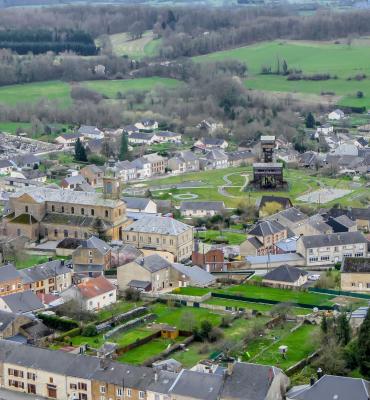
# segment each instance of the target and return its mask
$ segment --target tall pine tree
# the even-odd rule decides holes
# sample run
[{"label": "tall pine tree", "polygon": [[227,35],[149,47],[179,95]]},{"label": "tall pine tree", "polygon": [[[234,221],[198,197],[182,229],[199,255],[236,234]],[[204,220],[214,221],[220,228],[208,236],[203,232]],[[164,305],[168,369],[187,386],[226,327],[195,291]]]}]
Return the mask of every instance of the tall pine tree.
[{"label": "tall pine tree", "polygon": [[369,309],[365,318],[360,328],[358,338],[358,355],[360,371],[366,378],[370,378],[370,309]]},{"label": "tall pine tree", "polygon": [[123,133],[121,137],[120,147],[119,156],[119,160],[122,161],[126,160],[128,155],[128,143],[127,136]]},{"label": "tall pine tree", "polygon": [[312,113],[310,111],[306,117],[305,122],[306,128],[307,128],[311,129],[315,127],[315,119]]},{"label": "tall pine tree", "polygon": [[85,148],[82,143],[80,139],[81,138],[78,138],[75,144],[75,160],[78,161],[85,162],[87,161],[87,157]]}]

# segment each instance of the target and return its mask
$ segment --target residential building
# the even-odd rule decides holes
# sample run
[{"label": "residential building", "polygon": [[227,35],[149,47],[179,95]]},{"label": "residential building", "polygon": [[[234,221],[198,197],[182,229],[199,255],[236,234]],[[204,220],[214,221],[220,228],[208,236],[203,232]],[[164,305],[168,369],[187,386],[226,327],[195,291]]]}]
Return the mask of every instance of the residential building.
[{"label": "residential building", "polygon": [[192,151],[188,150],[185,150],[180,152],[179,151],[178,155],[186,164],[186,172],[194,171],[198,171],[200,167],[198,158]]},{"label": "residential building", "polygon": [[342,215],[347,215],[351,220],[355,221],[358,230],[362,230],[366,232],[370,232],[370,207],[366,208],[356,208],[351,207],[347,208],[334,208],[322,210],[322,215],[326,218],[332,217],[335,218]]},{"label": "residential building", "polygon": [[[0,311],[0,322],[1,320],[0,329],[0,339],[5,339],[10,338],[19,334],[22,326],[31,322],[33,320],[29,316],[5,311]],[[1,360],[0,363],[1,366]],[[1,394],[0,397],[1,399]]]},{"label": "residential building", "polygon": [[144,119],[140,121],[136,123],[135,122],[135,127],[143,131],[152,131],[158,129],[158,122],[154,120],[150,119]]},{"label": "residential building", "polygon": [[164,157],[163,157],[156,153],[151,153],[153,154],[147,154],[142,157],[150,163],[150,172],[151,176],[156,175],[164,174],[168,165],[168,160]]},{"label": "residential building", "polygon": [[182,137],[183,136],[179,133],[177,133],[166,131],[158,131],[160,132],[156,132],[153,138],[154,143],[155,142],[164,143],[181,143]]},{"label": "residential building", "polygon": [[103,179],[104,173],[103,169],[98,166],[94,165],[96,164],[92,164],[84,167],[80,170],[80,175],[85,178],[86,182],[94,188],[99,187],[103,185]]},{"label": "residential building", "polygon": [[264,218],[268,221],[273,221],[277,222],[283,226],[288,230],[288,236],[297,236],[302,235],[313,234],[317,232],[315,231],[313,232],[309,225],[309,217],[304,213],[295,207],[290,207]]},{"label": "residential building", "polygon": [[341,272],[341,289],[347,291],[370,292],[370,258],[364,257],[347,257],[342,261]]},{"label": "residential building", "polygon": [[30,181],[34,181],[43,183],[46,182],[47,176],[46,172],[41,171],[38,169],[33,169],[29,167],[24,167],[23,169],[15,170],[11,171],[10,175],[11,177],[24,179]]},{"label": "residential building", "polygon": [[130,161],[127,160],[123,161],[116,162],[114,168],[116,172],[118,177],[124,182],[129,182],[133,180],[137,179],[137,170],[135,166]]},{"label": "residential building", "polygon": [[226,141],[227,140],[210,137],[206,138],[204,138],[200,139],[194,143],[194,146],[197,147],[209,150],[214,149],[220,149],[225,150],[228,146],[228,142]]},{"label": "residential building", "polygon": [[307,151],[299,156],[298,161],[298,166],[304,168],[317,169],[323,166],[323,161],[321,157],[318,153],[311,151]]},{"label": "residential building", "polygon": [[28,291],[18,292],[1,297],[0,298],[0,311],[4,311],[19,314],[26,314],[35,312],[43,310],[44,306],[37,296],[30,290],[26,290]]},{"label": "residential building", "polygon": [[323,235],[301,236],[297,242],[297,252],[305,258],[307,266],[326,265],[332,265],[338,262],[342,262],[345,257],[367,257],[368,253],[368,241],[362,233],[357,231],[358,232],[351,232],[335,233],[327,235]]},{"label": "residential building", "polygon": [[14,167],[14,165],[11,161],[7,160],[0,160],[0,173],[1,175],[10,174],[12,170]]},{"label": "residential building", "polygon": [[317,127],[316,132],[319,134],[328,135],[334,132],[334,128],[332,124],[327,123]]},{"label": "residential building", "polygon": [[[175,382],[178,377],[178,373],[175,372],[181,372],[181,367],[179,371],[171,371],[173,365],[179,364],[176,360],[172,359],[169,360],[159,361],[153,364],[156,371],[155,379],[151,381],[147,388],[146,393],[146,400],[160,400],[168,398],[169,391]],[[161,369],[159,368],[165,363],[165,368]]]},{"label": "residential building", "polygon": [[199,241],[200,240],[195,240],[194,249],[191,259],[193,264],[199,266],[203,268],[209,272],[218,272],[227,270],[227,267],[229,263],[228,261],[225,261],[225,257],[224,252],[221,248],[219,248],[214,245],[207,244]]},{"label": "residential building", "polygon": [[43,293],[47,294],[51,293],[60,292],[70,287],[72,283],[72,272],[70,263],[65,262],[65,260],[52,260],[47,262],[30,268],[26,268],[19,271],[22,278],[24,290],[31,290],[36,294]]},{"label": "residential building", "polygon": [[228,158],[227,154],[223,151],[218,149],[213,149],[209,151],[201,158],[200,159],[200,168],[203,170],[221,169],[226,168],[229,166]]},{"label": "residential building", "polygon": [[140,219],[123,228],[122,240],[126,243],[131,244],[140,249],[145,248],[163,251],[167,251],[173,254],[178,262],[190,258],[193,248],[193,227],[169,217],[151,216],[147,215],[145,219]]},{"label": "residential building", "polygon": [[7,235],[12,236],[25,236],[32,240],[37,240],[42,237],[51,240],[58,240],[69,237],[86,239],[93,233],[103,233],[114,240],[122,240],[122,228],[128,223],[126,216],[125,204],[119,197],[121,193],[119,179],[107,176],[103,178],[104,182],[103,193],[74,191],[59,189],[53,189],[42,187],[25,190],[16,193],[10,197],[9,202],[10,213],[4,219]]},{"label": "residential building", "polygon": [[334,233],[343,232],[353,232],[357,231],[357,226],[355,221],[351,220],[348,216],[344,214],[339,216],[335,218],[331,217],[326,221],[326,225],[327,224],[332,227]]},{"label": "residential building", "polygon": [[363,379],[340,376],[329,375],[325,375],[316,381],[314,379],[310,384],[293,387],[287,394],[286,400],[319,400],[323,399],[358,400],[368,400],[370,391],[370,382]]},{"label": "residential building", "polygon": [[195,218],[210,217],[225,212],[225,206],[224,202],[214,201],[203,202],[191,201],[182,201],[180,207],[180,211],[182,216],[186,217]]},{"label": "residential building", "polygon": [[80,245],[73,251],[72,255],[73,271],[78,274],[101,275],[106,270],[110,269],[112,264],[112,248],[104,241],[95,236],[91,236],[89,239],[81,241]]},{"label": "residential building", "polygon": [[249,149],[247,150],[241,150],[227,153],[229,166],[237,167],[243,165],[251,165],[258,160],[257,159],[256,155],[251,151],[253,150]]},{"label": "residential building", "polygon": [[77,285],[70,288],[61,293],[61,296],[66,300],[64,301],[74,300],[80,303],[83,308],[88,311],[94,311],[99,310],[113,304],[117,301],[117,290],[116,286],[103,276],[101,275],[97,277],[86,279]]},{"label": "residential building", "polygon": [[136,159],[131,162],[132,167],[135,168],[136,172],[136,179],[145,179],[151,177],[152,171],[151,164],[149,160],[143,157],[141,157]]},{"label": "residential building", "polygon": [[307,281],[308,273],[302,269],[292,266],[286,265],[282,265],[268,272],[263,278],[262,283],[267,286],[287,288],[302,287]]},{"label": "residential building", "polygon": [[181,158],[182,157],[177,156],[170,158],[168,161],[168,168],[172,173],[177,174],[181,174],[186,172],[186,162]]},{"label": "residential building", "polygon": [[55,142],[64,146],[65,148],[72,147],[74,146],[78,138],[81,142],[82,141],[84,140],[84,136],[79,133],[75,132],[77,133],[65,133],[61,134],[55,138]]},{"label": "residential building", "polygon": [[78,185],[84,184],[87,183],[87,182],[83,176],[81,175],[75,175],[73,176],[67,177],[62,180],[60,184],[60,186],[64,189],[68,189],[72,190],[76,189]]},{"label": "residential building", "polygon": [[132,133],[132,134],[128,136],[128,140],[129,144],[138,145],[150,145],[154,143],[155,141],[155,135],[150,133],[136,132],[138,133]]},{"label": "residential building", "polygon": [[340,120],[345,118],[345,115],[343,111],[339,109],[336,109],[328,114],[328,119],[331,120]]},{"label": "residential building", "polygon": [[40,166],[41,162],[41,158],[35,155],[35,154],[30,153],[28,154],[24,154],[16,156],[15,158],[10,161],[13,161],[17,168],[21,169],[22,168],[28,168],[32,169],[37,168]]},{"label": "residential building", "polygon": [[22,278],[18,270],[11,264],[7,264],[0,267],[0,296],[3,296],[23,291],[23,287]]},{"label": "residential building", "polygon": [[104,137],[104,133],[99,129],[96,126],[82,125],[81,126],[78,130],[78,133],[84,137],[88,139],[103,139]]},{"label": "residential building", "polygon": [[2,177],[1,181],[1,185],[4,189],[5,191],[10,192],[14,192],[24,188],[36,187],[40,187],[45,185],[41,182],[39,182],[22,178],[18,178],[9,176],[5,176],[7,177]]},{"label": "residential building", "polygon": [[248,232],[249,237],[240,245],[240,256],[273,254],[277,253],[275,244],[282,240],[287,238],[287,229],[277,221],[262,221],[256,225],[253,229]]},{"label": "residential building", "polygon": [[359,150],[357,146],[351,141],[346,142],[342,143],[341,143],[334,149],[333,154],[343,156],[353,156],[358,157]]},{"label": "residential building", "polygon": [[139,133],[139,128],[135,127],[137,126],[132,125],[128,125],[123,128],[123,132],[127,134],[129,136],[133,134],[134,133]]},{"label": "residential building", "polygon": [[122,199],[126,204],[126,208],[127,212],[137,212],[153,214],[157,213],[157,206],[155,202],[149,198],[131,197],[122,197]]}]

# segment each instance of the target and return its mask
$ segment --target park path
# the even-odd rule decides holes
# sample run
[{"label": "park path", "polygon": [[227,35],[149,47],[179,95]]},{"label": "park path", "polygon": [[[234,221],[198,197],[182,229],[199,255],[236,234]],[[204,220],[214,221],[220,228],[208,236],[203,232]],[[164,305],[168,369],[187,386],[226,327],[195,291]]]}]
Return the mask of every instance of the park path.
[{"label": "park path", "polygon": [[[249,181],[248,175],[241,175],[238,173],[230,173],[228,174],[223,176],[223,179],[226,184],[224,185],[218,186],[218,193],[223,196],[225,197],[232,198],[237,198],[240,196],[234,196],[227,192],[226,188],[236,187],[240,188],[240,192],[242,192],[248,183]],[[233,175],[237,175],[244,176],[245,180],[244,184],[242,186],[234,185],[233,186],[233,182],[228,177]]]}]

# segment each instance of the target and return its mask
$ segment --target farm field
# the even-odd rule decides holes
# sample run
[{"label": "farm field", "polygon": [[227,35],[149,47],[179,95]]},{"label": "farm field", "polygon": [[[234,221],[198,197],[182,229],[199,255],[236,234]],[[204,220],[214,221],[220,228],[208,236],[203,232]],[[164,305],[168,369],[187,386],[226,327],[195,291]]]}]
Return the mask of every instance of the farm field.
[{"label": "farm field", "polygon": [[140,59],[144,57],[149,57],[157,55],[159,44],[160,46],[161,40],[159,39],[154,39],[153,32],[148,31],[143,34],[142,38],[132,40],[127,33],[121,33],[110,35],[111,45],[112,43],[113,52],[118,56],[122,56],[126,55],[135,59]]},{"label": "farm field", "polygon": [[[339,104],[347,106],[361,106],[370,107],[370,61],[369,42],[361,40],[355,41],[350,45],[321,42],[291,41],[277,40],[229,50],[217,52],[194,58],[200,61],[215,61],[227,59],[236,59],[246,63],[249,76],[245,81],[247,88],[254,89],[281,92],[321,94],[323,92],[332,92],[341,97]],[[269,75],[260,75],[262,66],[270,66],[275,72],[278,58],[281,66],[284,59],[290,68],[300,70],[305,74],[328,73],[339,78],[322,81],[288,81],[285,76]],[[367,74],[367,78],[361,81],[346,79],[361,73]],[[356,98],[357,91],[361,91],[365,94],[363,98]]]}]

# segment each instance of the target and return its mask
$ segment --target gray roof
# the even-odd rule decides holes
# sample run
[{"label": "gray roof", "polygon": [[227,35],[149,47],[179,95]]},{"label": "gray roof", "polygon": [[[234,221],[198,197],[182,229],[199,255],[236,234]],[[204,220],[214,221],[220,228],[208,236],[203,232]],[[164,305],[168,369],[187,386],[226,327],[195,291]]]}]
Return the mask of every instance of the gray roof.
[{"label": "gray roof", "polygon": [[127,285],[130,287],[142,289],[147,289],[151,284],[152,283],[148,281],[136,280],[131,280]]},{"label": "gray roof", "polygon": [[282,265],[267,273],[264,277],[264,279],[268,280],[288,282],[293,283],[297,281],[301,276],[303,276],[307,275],[307,272],[296,267],[287,265]]},{"label": "gray roof", "polygon": [[185,201],[181,202],[180,210],[182,211],[189,210],[204,210],[211,211],[209,210],[220,212],[224,210],[225,206],[224,202],[220,201],[198,201],[200,202],[194,201]]},{"label": "gray roof", "polygon": [[21,276],[24,283],[31,283],[51,278],[60,275],[71,272],[64,260],[54,260],[29,268],[20,270],[19,272]]},{"label": "gray roof", "polygon": [[129,141],[130,139],[134,139],[145,140],[150,141],[154,135],[153,133],[149,133],[135,132],[129,136]]},{"label": "gray roof", "polygon": [[11,312],[20,313],[25,313],[39,310],[44,308],[43,304],[35,294],[31,291],[20,292],[11,294],[6,296],[3,296],[2,299],[7,305]]},{"label": "gray roof", "polygon": [[16,156],[14,160],[17,165],[19,166],[23,166],[29,164],[33,164],[40,163],[41,159],[37,156],[31,153],[27,154],[25,154]]},{"label": "gray roof", "polygon": [[188,225],[176,220],[176,219],[170,217],[148,216],[146,218],[142,219],[136,221],[124,228],[124,231],[128,232],[132,231],[136,232],[149,233],[154,233],[166,235],[178,235],[192,228]]},{"label": "gray roof", "polygon": [[115,207],[122,201],[118,200],[113,200],[104,198],[102,194],[97,193],[93,192],[83,192],[59,189],[52,189],[44,187],[38,187],[32,188],[23,189],[10,196],[10,198],[17,198],[25,194],[26,194],[33,198],[36,202],[41,203],[48,201],[53,202],[57,202],[71,204],[96,205],[101,205],[110,208]]},{"label": "gray roof", "polygon": [[269,366],[240,362],[234,364],[231,376],[227,374],[222,392],[222,397],[230,399],[261,400],[265,400],[272,380],[275,376],[281,372],[278,368]]},{"label": "gray roof", "polygon": [[84,134],[98,134],[102,132],[95,126],[85,125],[81,125],[79,129],[78,130],[79,133],[83,135]]},{"label": "gray roof", "polygon": [[217,149],[213,149],[209,151],[208,151],[205,157],[208,160],[227,160],[228,158],[228,157],[224,151]]},{"label": "gray roof", "polygon": [[72,184],[82,183],[86,183],[86,182],[85,178],[81,175],[76,175],[68,177],[67,177],[62,180],[62,184],[65,183],[69,185]]},{"label": "gray roof", "polygon": [[157,372],[157,380],[152,381],[149,385],[147,389],[149,391],[162,394],[167,394],[169,390],[175,381],[178,375],[177,373],[163,370],[161,370]]},{"label": "gray roof", "polygon": [[269,163],[255,163],[253,164],[253,168],[283,168],[283,164],[281,163],[276,162],[273,162]]},{"label": "gray roof", "polygon": [[11,323],[17,318],[17,314],[11,312],[7,312],[0,310],[0,332],[4,331],[10,323]]},{"label": "gray roof", "polygon": [[172,264],[162,257],[157,254],[153,254],[145,257],[141,257],[136,260],[136,263],[140,265],[152,273],[160,270],[163,269],[171,267]]},{"label": "gray roof", "polygon": [[344,273],[370,273],[370,258],[364,257],[345,257],[342,263],[341,272]]},{"label": "gray roof", "polygon": [[363,379],[338,376],[328,375],[324,375],[322,378],[315,382],[312,386],[308,385],[297,389],[293,388],[288,394],[288,398],[296,400],[330,400],[334,399],[343,400],[368,400],[370,397],[370,382]]},{"label": "gray roof", "polygon": [[223,380],[222,376],[213,374],[187,370],[182,370],[177,379],[171,388],[170,393],[174,395],[182,396],[194,399],[209,400],[215,400],[219,398],[219,394],[222,387]]},{"label": "gray roof", "polygon": [[132,209],[144,210],[147,206],[151,200],[152,199],[147,198],[133,197],[123,197],[122,200],[126,203],[127,207],[127,208]]},{"label": "gray roof", "polygon": [[0,168],[5,168],[14,166],[14,164],[8,160],[4,159],[6,160],[0,160]]},{"label": "gray roof", "polygon": [[302,240],[305,248],[311,248],[331,246],[344,245],[354,244],[361,243],[367,243],[367,240],[364,235],[360,232],[356,231],[357,232],[345,232],[322,235],[303,236],[299,239]]},{"label": "gray roof", "polygon": [[182,159],[186,162],[194,161],[198,160],[198,159],[195,154],[192,151],[188,150],[184,150],[186,151],[182,151],[179,153]]},{"label": "gray roof", "polygon": [[5,265],[0,267],[0,282],[4,282],[12,280],[15,280],[20,278],[20,274],[19,271],[17,271],[13,264],[7,264]]},{"label": "gray roof", "polygon": [[290,207],[274,214],[266,218],[268,220],[280,221],[281,217],[289,221],[294,224],[295,223],[300,222],[305,220],[309,217],[308,216],[298,209],[294,207]]},{"label": "gray roof", "polygon": [[173,263],[172,267],[182,274],[186,275],[190,280],[190,284],[194,286],[201,286],[203,287],[211,285],[216,282],[216,278],[212,275],[203,269],[197,266],[187,266],[183,264],[177,263]]},{"label": "gray roof", "polygon": [[173,132],[167,131],[159,131],[161,132],[157,132],[156,135],[163,137],[167,137],[169,138],[173,137],[182,136],[180,135],[182,134]]},{"label": "gray roof", "polygon": [[254,158],[255,156],[252,152],[251,150],[239,150],[241,151],[237,151],[226,153],[228,157],[229,160],[232,161],[243,160],[247,158]]},{"label": "gray roof", "polygon": [[251,235],[259,236],[263,236],[272,235],[280,232],[285,230],[286,228],[276,221],[263,221],[259,223],[252,229],[248,233]]},{"label": "gray roof", "polygon": [[105,254],[111,250],[111,247],[104,241],[95,236],[91,236],[89,239],[82,241],[81,246],[81,248],[92,249],[97,249],[100,253],[104,255]]},{"label": "gray roof", "polygon": [[272,263],[298,262],[302,261],[303,257],[296,253],[284,253],[282,254],[276,254],[257,256],[246,256],[246,261],[252,264],[258,264],[262,263],[266,264],[267,262]]},{"label": "gray roof", "polygon": [[333,218],[339,223],[345,227],[349,228],[355,226],[356,224],[356,222],[352,220],[346,215],[345,214],[340,216]]}]

